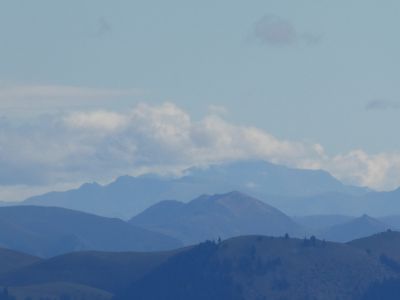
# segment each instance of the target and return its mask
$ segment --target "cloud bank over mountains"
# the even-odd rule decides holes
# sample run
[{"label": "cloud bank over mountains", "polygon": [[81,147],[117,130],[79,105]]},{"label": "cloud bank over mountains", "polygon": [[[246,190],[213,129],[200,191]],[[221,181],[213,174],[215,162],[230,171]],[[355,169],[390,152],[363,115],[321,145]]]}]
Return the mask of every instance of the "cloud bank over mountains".
[{"label": "cloud bank over mountains", "polygon": [[31,186],[33,190],[43,186],[53,187],[63,184],[77,184],[88,181],[108,181],[118,176],[128,174],[134,175],[150,172],[166,173],[179,175],[185,169],[192,166],[203,166],[214,163],[246,159],[261,159],[293,167],[305,168],[324,169],[345,182],[380,189],[393,189],[400,185],[400,153],[389,153],[369,154],[360,149],[332,156],[328,155],[320,144],[300,141],[284,140],[256,127],[234,124],[212,110],[200,120],[194,120],[189,113],[172,103],[153,105],[141,103],[126,111],[122,112],[104,110],[82,111],[49,114],[17,125],[6,119],[0,120],[0,183],[3,194],[9,196],[15,186]]}]

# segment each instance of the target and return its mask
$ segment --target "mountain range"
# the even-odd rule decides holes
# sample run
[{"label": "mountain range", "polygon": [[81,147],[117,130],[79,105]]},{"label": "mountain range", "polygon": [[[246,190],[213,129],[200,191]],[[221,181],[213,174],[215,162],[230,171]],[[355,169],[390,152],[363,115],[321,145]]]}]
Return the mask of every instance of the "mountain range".
[{"label": "mountain range", "polygon": [[[53,192],[29,198],[20,204],[27,205],[56,206],[97,214],[104,216],[128,219],[146,209],[150,206],[162,200],[174,200],[186,202],[202,194],[221,194],[236,190],[263,200],[291,215],[330,214],[341,214],[360,215],[364,213],[375,213],[370,210],[379,204],[380,193],[372,193],[369,189],[345,185],[325,171],[296,169],[261,161],[243,161],[211,166],[207,168],[194,168],[187,170],[182,177],[163,177],[155,175],[149,175],[136,177],[126,176],[120,177],[113,182],[104,186],[96,183],[87,183],[76,189],[63,192]],[[398,196],[388,193],[383,201],[391,203],[400,213],[400,205],[391,200],[394,196],[397,200]],[[359,206],[364,200],[366,196],[370,206]],[[387,215],[391,212],[381,208],[377,212]],[[363,212],[361,208],[370,209]]]},{"label": "mountain range", "polygon": [[368,216],[354,217],[335,215],[318,215],[293,218],[265,202],[240,192],[230,192],[224,194],[202,195],[186,203],[172,200],[162,201],[154,205],[127,221],[115,218],[109,218],[58,207],[34,206],[18,206],[0,207],[0,246],[42,257],[49,257],[74,251],[94,250],[101,251],[158,251],[178,248],[183,245],[191,245],[210,240],[216,240],[245,235],[264,235],[280,237],[284,236],[301,237],[313,236],[330,241],[345,242],[390,229],[399,229],[400,217],[393,216],[377,219]]}]

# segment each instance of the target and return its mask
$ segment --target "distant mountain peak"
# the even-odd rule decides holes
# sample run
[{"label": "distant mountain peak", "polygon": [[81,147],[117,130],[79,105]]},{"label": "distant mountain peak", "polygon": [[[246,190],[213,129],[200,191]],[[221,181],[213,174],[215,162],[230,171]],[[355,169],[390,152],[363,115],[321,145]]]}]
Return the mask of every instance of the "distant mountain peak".
[{"label": "distant mountain peak", "polygon": [[154,231],[166,234],[181,240],[186,244],[197,243],[209,239],[214,239],[218,237],[224,238],[247,234],[281,235],[282,236],[286,233],[295,234],[299,230],[299,226],[287,216],[277,209],[259,200],[239,191],[234,191],[223,194],[205,195],[200,196],[189,202],[179,204],[175,202],[170,203],[162,202],[154,205],[138,215],[132,218],[130,222],[135,225]]},{"label": "distant mountain peak", "polygon": [[379,220],[370,216],[367,214],[363,214],[362,216],[352,221],[355,222],[362,222],[370,224],[374,224],[378,225],[378,224],[383,226],[387,226],[386,224]]},{"label": "distant mountain peak", "polygon": [[270,207],[269,205],[251,196],[239,191],[232,191],[225,193],[221,194],[207,195],[203,195],[189,202],[188,205],[192,205],[200,203],[206,204],[207,203],[211,205],[216,204],[222,205],[228,208],[232,208],[239,205],[245,205],[254,207],[258,207],[262,206],[266,207]]}]

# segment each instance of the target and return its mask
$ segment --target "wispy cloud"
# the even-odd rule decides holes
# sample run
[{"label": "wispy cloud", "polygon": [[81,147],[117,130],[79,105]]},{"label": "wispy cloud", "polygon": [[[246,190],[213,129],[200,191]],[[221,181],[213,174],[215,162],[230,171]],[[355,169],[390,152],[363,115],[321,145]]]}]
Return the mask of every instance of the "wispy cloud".
[{"label": "wispy cloud", "polygon": [[288,20],[276,15],[270,14],[264,16],[256,22],[253,27],[252,33],[252,37],[257,41],[263,44],[274,46],[287,46],[292,45],[296,43],[302,42],[306,44],[311,45],[318,44],[322,39],[322,35],[310,32],[299,32],[293,24]]},{"label": "wispy cloud", "polygon": [[65,122],[69,127],[74,128],[81,128],[106,131],[115,131],[125,127],[129,121],[127,117],[123,115],[114,112],[102,111],[96,111],[92,112],[79,112],[73,113],[65,117]]},{"label": "wispy cloud", "polygon": [[369,101],[365,106],[365,109],[369,111],[386,110],[395,110],[400,109],[400,102],[393,101],[382,99],[377,99]]},{"label": "wispy cloud", "polygon": [[65,107],[91,106],[97,103],[103,103],[113,101],[117,101],[124,98],[141,96],[145,93],[139,89],[112,89],[77,86],[55,85],[0,85],[0,109],[4,115],[7,110],[46,109]]}]

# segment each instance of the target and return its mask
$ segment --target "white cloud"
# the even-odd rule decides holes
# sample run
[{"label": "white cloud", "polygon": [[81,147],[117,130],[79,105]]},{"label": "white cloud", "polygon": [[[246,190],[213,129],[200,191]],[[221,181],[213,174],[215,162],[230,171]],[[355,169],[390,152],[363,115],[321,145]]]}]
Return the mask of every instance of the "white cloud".
[{"label": "white cloud", "polygon": [[31,186],[35,189],[45,186],[91,181],[108,181],[120,175],[129,174],[133,175],[148,172],[169,172],[177,174],[188,167],[206,165],[212,163],[244,159],[263,159],[277,163],[300,168],[321,168],[327,170],[345,182],[380,189],[389,189],[397,187],[400,183],[400,153],[392,153],[368,154],[361,150],[355,150],[348,153],[332,156],[327,155],[322,146],[316,143],[283,140],[255,127],[234,124],[215,114],[209,114],[199,120],[193,120],[187,112],[171,103],[167,103],[160,105],[138,104],[128,111],[121,113],[104,110],[100,111],[84,112],[80,111],[38,119],[22,125],[16,126],[3,120],[0,127],[0,183],[10,191],[12,186]]},{"label": "white cloud", "polygon": [[321,166],[331,172],[339,178],[349,183],[367,186],[377,189],[392,189],[397,188],[400,184],[400,153],[390,153],[368,154],[362,150],[355,150],[346,154],[335,156],[329,160],[326,160]]},{"label": "white cloud", "polygon": [[122,128],[127,125],[128,121],[126,117],[120,114],[114,112],[100,111],[96,111],[92,112],[76,112],[70,114],[64,119],[67,125],[73,128],[80,129],[89,129],[107,131],[113,131],[118,130]]}]

